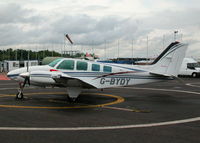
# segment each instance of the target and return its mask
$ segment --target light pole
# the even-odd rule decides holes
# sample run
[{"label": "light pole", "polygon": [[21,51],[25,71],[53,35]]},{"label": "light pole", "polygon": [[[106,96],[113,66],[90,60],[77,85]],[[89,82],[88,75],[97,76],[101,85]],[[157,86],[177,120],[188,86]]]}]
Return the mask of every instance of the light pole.
[{"label": "light pole", "polygon": [[163,49],[165,49],[165,35],[163,35]]},{"label": "light pole", "polygon": [[105,39],[104,43],[105,42],[104,52],[105,60],[107,59],[106,50],[107,46],[106,48],[107,45],[106,44],[107,41]]},{"label": "light pole", "polygon": [[182,43],[183,40],[183,34],[181,34],[181,38],[180,39]]},{"label": "light pole", "polygon": [[148,54],[149,56],[148,49],[148,41],[149,39],[147,35],[147,53],[146,64],[148,64]]},{"label": "light pole", "polygon": [[118,61],[119,59],[119,39],[118,41]]},{"label": "light pole", "polygon": [[132,66],[133,64],[133,38],[132,40]]},{"label": "light pole", "polygon": [[178,30],[175,30],[174,33],[174,41],[176,41],[176,35],[178,34]]}]

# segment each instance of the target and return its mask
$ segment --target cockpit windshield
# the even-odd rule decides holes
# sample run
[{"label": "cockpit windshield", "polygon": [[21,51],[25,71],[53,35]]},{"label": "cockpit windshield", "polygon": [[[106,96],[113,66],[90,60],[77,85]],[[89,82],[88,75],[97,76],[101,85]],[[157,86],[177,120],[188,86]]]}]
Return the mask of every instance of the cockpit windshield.
[{"label": "cockpit windshield", "polygon": [[57,59],[50,63],[49,66],[54,67],[61,59],[62,61],[62,58],[58,58],[60,59]]}]

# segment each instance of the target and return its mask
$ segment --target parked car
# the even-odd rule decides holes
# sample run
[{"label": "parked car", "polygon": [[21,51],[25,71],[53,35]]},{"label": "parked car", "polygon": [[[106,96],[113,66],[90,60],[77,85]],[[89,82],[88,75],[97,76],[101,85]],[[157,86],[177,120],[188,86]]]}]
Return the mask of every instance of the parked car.
[{"label": "parked car", "polygon": [[191,58],[184,58],[182,65],[180,69],[179,74],[181,76],[187,76],[198,77],[200,74],[200,64],[195,60]]}]

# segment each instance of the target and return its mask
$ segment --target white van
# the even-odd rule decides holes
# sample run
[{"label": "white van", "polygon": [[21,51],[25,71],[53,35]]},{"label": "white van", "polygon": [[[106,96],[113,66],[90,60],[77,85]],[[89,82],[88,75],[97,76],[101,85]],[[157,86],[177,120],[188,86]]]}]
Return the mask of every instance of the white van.
[{"label": "white van", "polygon": [[200,75],[200,64],[198,62],[191,58],[184,58],[182,65],[179,72],[179,75],[184,76],[189,76],[196,77]]}]

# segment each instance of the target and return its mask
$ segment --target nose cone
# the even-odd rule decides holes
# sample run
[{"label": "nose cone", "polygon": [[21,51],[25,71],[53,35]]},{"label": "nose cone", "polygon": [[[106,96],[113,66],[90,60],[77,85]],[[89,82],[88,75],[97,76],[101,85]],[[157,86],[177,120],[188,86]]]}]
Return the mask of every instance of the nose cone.
[{"label": "nose cone", "polygon": [[12,74],[12,72],[11,71],[7,73],[7,77],[9,77],[10,78]]},{"label": "nose cone", "polygon": [[18,78],[19,74],[18,69],[11,71],[7,73],[7,77],[8,77],[13,80],[16,80]]},{"label": "nose cone", "polygon": [[11,78],[12,79],[15,75],[16,77],[16,75],[14,71],[11,71],[7,73],[7,77]]}]

